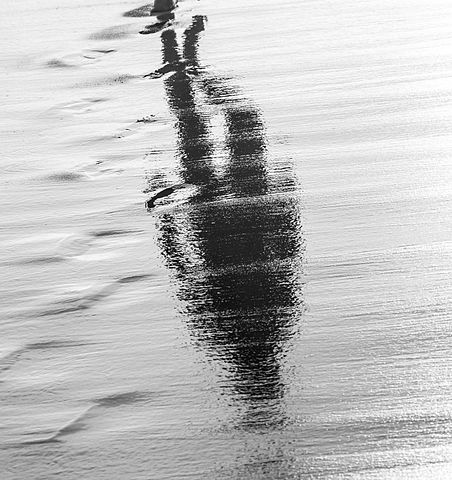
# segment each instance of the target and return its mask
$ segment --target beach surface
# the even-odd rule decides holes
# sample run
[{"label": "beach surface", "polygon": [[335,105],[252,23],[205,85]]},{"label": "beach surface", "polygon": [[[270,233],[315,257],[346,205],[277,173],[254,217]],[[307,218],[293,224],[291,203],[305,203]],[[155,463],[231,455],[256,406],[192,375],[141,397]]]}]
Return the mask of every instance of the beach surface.
[{"label": "beach surface", "polygon": [[0,184],[0,460],[2,480],[221,479],[450,479],[452,474],[451,315],[452,299],[452,99],[451,3],[444,0],[384,1],[181,1],[173,13],[150,16],[152,6],[128,0],[6,0],[2,2],[0,73],[2,88]]}]

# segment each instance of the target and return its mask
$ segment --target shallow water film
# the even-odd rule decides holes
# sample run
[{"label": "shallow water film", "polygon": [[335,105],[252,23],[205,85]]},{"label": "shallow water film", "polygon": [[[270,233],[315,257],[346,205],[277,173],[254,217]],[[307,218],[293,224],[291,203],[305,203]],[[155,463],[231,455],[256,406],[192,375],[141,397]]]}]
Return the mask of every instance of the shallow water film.
[{"label": "shallow water film", "polygon": [[0,74],[2,84],[0,210],[0,478],[5,480],[322,479],[450,479],[452,475],[451,305],[452,301],[452,133],[452,45],[450,41],[452,6],[448,1],[248,1],[180,0],[175,8],[161,12],[164,2],[142,4],[129,0],[6,0],[2,2]]}]

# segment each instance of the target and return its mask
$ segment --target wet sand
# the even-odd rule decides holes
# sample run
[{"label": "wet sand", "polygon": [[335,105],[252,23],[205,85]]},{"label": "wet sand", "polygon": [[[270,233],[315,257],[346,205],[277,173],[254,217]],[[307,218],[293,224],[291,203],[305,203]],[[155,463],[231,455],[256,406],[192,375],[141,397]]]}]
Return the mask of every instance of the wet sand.
[{"label": "wet sand", "polygon": [[349,2],[248,2],[180,1],[177,9],[162,16],[151,15],[153,6],[126,1],[75,3],[67,0],[6,2],[0,61],[3,90],[1,185],[0,263],[5,280],[0,287],[0,459],[4,479],[232,479],[357,479],[450,478],[450,354],[451,251],[450,68],[449,24],[451,8],[446,1],[405,3]]}]

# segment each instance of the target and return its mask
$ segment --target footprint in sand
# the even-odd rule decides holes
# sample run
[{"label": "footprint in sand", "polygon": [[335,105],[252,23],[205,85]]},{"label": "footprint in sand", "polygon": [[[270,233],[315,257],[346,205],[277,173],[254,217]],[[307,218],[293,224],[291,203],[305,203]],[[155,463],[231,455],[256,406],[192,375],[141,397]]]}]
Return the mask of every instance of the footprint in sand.
[{"label": "footprint in sand", "polygon": [[50,60],[46,63],[47,67],[52,68],[69,68],[80,67],[84,65],[93,63],[98,61],[106,55],[112,54],[117,51],[114,49],[86,49],[81,52],[74,53],[66,55],[60,58]]},{"label": "footprint in sand", "polygon": [[108,242],[110,237],[116,238],[120,236],[127,236],[141,233],[141,230],[131,230],[110,229],[106,230],[98,230],[90,232],[73,234],[60,241],[54,251],[51,255],[25,259],[16,263],[29,265],[32,264],[48,264],[68,261],[82,256],[98,242],[102,241],[102,243]]},{"label": "footprint in sand", "polygon": [[119,129],[114,133],[89,138],[89,141],[93,142],[104,141],[108,141],[116,139],[122,139],[141,133],[145,128],[147,133],[151,132],[156,132],[170,128],[165,119],[159,118],[153,115],[148,115],[150,116],[143,117],[128,125]]},{"label": "footprint in sand", "polygon": [[157,131],[162,130],[168,128],[168,125],[166,121],[154,115],[149,115],[136,120],[134,123],[133,123],[124,128],[116,133],[115,138],[123,138],[140,132],[145,127],[147,132],[152,131]]},{"label": "footprint in sand", "polygon": [[80,100],[62,103],[50,108],[49,112],[54,113],[58,112],[59,113],[61,112],[74,115],[87,114],[94,110],[94,106],[103,102],[105,102],[109,99],[103,98],[86,98]]},{"label": "footprint in sand", "polygon": [[134,164],[138,161],[141,161],[141,157],[136,154],[123,154],[119,153],[117,154],[113,154],[96,156],[97,160],[94,163],[84,166],[83,170],[88,175],[90,179],[96,179],[97,177],[101,177],[117,175],[123,173],[128,166]]},{"label": "footprint in sand", "polygon": [[120,278],[107,284],[93,286],[76,292],[70,291],[63,294],[61,299],[54,302],[47,308],[40,313],[40,316],[48,316],[59,315],[67,313],[72,313],[89,309],[97,304],[104,299],[111,296],[123,285],[141,281],[151,276],[150,274],[138,274]]},{"label": "footprint in sand", "polygon": [[152,401],[155,397],[154,392],[144,391],[130,391],[126,392],[118,393],[90,400],[91,405],[71,419],[61,427],[53,431],[38,431],[26,433],[28,437],[39,437],[30,440],[26,440],[20,443],[23,445],[44,444],[62,442],[64,437],[86,430],[95,419],[107,413],[107,410],[118,408],[129,405],[146,404]]},{"label": "footprint in sand", "polygon": [[88,234],[75,234],[77,235],[72,235],[66,238],[60,242],[55,253],[56,257],[67,259],[74,258],[83,254],[90,248],[93,242],[93,237]]},{"label": "footprint in sand", "polygon": [[98,230],[87,233],[82,233],[70,236],[60,242],[57,248],[56,255],[57,257],[61,257],[68,259],[77,257],[85,253],[95,243],[96,239],[111,237],[125,236],[131,234],[141,232],[138,230],[122,230],[118,229],[114,230],[110,229],[108,230]]},{"label": "footprint in sand", "polygon": [[16,363],[23,359],[31,360],[35,355],[43,355],[47,350],[64,349],[89,345],[88,342],[80,342],[64,340],[47,340],[38,342],[27,344],[25,346],[17,348],[10,352],[0,358],[0,374],[13,368]]}]

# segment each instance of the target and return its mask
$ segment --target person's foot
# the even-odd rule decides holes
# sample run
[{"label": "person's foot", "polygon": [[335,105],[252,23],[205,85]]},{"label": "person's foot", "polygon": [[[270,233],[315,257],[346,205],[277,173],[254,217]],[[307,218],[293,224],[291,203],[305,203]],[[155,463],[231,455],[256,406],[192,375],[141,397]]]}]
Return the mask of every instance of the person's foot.
[{"label": "person's foot", "polygon": [[163,12],[171,11],[175,8],[177,4],[177,0],[155,0],[152,9],[152,13]]},{"label": "person's foot", "polygon": [[145,35],[159,32],[160,31],[167,27],[169,27],[172,23],[171,19],[170,21],[158,22],[157,22],[151,25],[147,25],[144,30],[143,30],[138,33]]},{"label": "person's foot", "polygon": [[165,13],[157,16],[157,20],[154,24],[148,25],[141,31],[139,33],[144,35],[149,34],[156,33],[162,30],[167,27],[171,26],[175,17],[174,13]]}]

